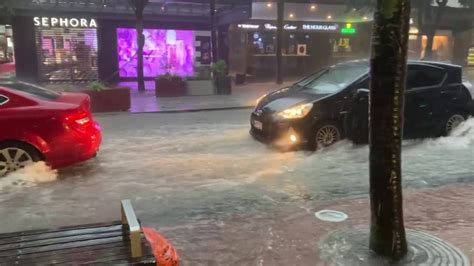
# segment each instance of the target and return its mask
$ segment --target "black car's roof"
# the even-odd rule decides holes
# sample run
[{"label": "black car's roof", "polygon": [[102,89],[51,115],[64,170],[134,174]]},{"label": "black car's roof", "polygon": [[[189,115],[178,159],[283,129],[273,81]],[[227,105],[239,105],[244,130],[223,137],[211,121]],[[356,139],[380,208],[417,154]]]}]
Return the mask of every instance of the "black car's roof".
[{"label": "black car's roof", "polygon": [[[461,66],[452,64],[447,62],[430,61],[418,60],[408,60],[407,64],[409,65],[413,64],[422,65],[428,65],[446,68],[446,67],[451,68],[461,68]],[[369,66],[370,60],[368,59],[361,59],[359,60],[353,60],[336,64],[335,66]]]}]

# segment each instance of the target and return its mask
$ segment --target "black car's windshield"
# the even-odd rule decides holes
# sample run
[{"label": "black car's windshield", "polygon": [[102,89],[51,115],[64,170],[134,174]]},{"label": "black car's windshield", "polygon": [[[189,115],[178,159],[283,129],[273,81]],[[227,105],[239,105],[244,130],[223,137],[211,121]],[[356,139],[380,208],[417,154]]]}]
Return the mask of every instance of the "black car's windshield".
[{"label": "black car's windshield", "polygon": [[321,72],[319,72],[307,78],[300,81],[298,85],[302,87],[309,92],[313,93],[324,94],[331,94],[336,92],[344,88],[348,85],[353,82],[362,75],[368,72],[369,68],[368,65],[338,65]]},{"label": "black car's windshield", "polygon": [[53,100],[57,99],[60,95],[59,93],[40,87],[33,84],[28,83],[24,82],[12,82],[10,83],[0,84],[2,86],[15,90],[30,94],[31,95],[40,99]]},{"label": "black car's windshield", "polygon": [[324,70],[320,70],[317,72],[305,77],[297,82],[292,86],[302,88],[304,87],[309,83],[319,76],[327,71],[327,69],[322,69]]}]

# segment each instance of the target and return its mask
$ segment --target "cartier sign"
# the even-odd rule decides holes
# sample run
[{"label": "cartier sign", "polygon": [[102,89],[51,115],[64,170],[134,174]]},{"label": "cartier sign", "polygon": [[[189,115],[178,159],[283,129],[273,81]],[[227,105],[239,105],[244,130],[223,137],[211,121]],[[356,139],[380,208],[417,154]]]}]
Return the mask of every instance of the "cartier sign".
[{"label": "cartier sign", "polygon": [[76,28],[97,28],[97,24],[94,18],[73,18],[51,17],[35,17],[33,18],[34,24],[35,26],[46,27],[58,27],[69,28],[67,27]]},{"label": "cartier sign", "polygon": [[[296,30],[298,27],[296,25],[286,24],[283,26],[284,30]],[[276,30],[277,28],[277,26],[269,23],[265,23],[267,24],[264,24],[264,28],[268,30]]]}]

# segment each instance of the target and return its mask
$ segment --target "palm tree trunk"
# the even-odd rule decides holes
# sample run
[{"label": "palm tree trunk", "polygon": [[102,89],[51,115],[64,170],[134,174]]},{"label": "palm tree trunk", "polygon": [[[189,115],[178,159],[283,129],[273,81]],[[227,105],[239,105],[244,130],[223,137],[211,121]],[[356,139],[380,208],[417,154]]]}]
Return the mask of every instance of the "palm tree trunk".
[{"label": "palm tree trunk", "polygon": [[401,144],[403,132],[404,92],[405,87],[408,37],[410,13],[410,0],[378,0],[375,15],[372,40],[370,101],[369,113],[370,119],[370,188],[371,210],[370,247],[377,254],[394,259],[401,259],[407,253],[407,246],[403,216],[403,204],[401,182]]},{"label": "palm tree trunk", "polygon": [[276,53],[276,82],[277,84],[281,84],[283,83],[282,72],[282,44],[283,32],[284,10],[284,0],[278,0],[277,5],[277,20]]}]

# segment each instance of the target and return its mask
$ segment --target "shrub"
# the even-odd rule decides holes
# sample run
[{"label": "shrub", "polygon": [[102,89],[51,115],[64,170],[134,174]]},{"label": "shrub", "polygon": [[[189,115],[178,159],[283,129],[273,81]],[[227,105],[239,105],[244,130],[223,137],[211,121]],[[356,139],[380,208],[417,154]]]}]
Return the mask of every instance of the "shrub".
[{"label": "shrub", "polygon": [[224,60],[220,60],[218,61],[212,65],[212,70],[216,76],[226,76],[227,74],[227,65],[225,61]]},{"label": "shrub", "polygon": [[97,91],[97,92],[105,90],[107,87],[107,86],[104,82],[100,81],[94,81],[89,84],[88,88],[93,91]]},{"label": "shrub", "polygon": [[165,73],[167,74],[159,75],[160,76],[156,77],[156,80],[160,80],[177,81],[181,81],[184,79],[180,76],[169,73]]}]

